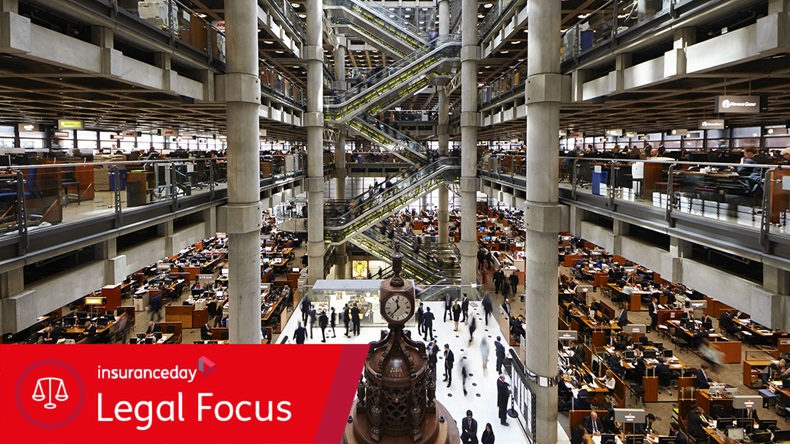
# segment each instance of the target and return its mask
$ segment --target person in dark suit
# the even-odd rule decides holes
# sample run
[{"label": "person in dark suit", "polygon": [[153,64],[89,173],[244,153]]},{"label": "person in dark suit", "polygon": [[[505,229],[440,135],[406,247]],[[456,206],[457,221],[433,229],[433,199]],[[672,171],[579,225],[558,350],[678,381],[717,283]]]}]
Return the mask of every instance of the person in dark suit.
[{"label": "person in dark suit", "polygon": [[713,328],[713,325],[712,318],[706,313],[702,315],[701,322],[702,322],[701,327],[702,329],[709,330]]},{"label": "person in dark suit", "polygon": [[571,444],[585,444],[584,436],[586,432],[584,426],[578,425],[571,429]]},{"label": "person in dark suit", "polygon": [[329,317],[330,325],[331,331],[332,329],[333,338],[336,338],[335,328],[336,326],[337,315],[334,307],[331,307],[331,312]]},{"label": "person in dark suit", "polygon": [[351,320],[353,332],[357,337],[360,333],[361,313],[359,308],[356,303],[355,303],[351,309]]},{"label": "person in dark suit", "polygon": [[638,434],[647,435],[653,432],[653,424],[657,418],[651,413],[647,414],[647,415],[644,423],[635,424],[634,429],[634,433]]},{"label": "person in dark suit", "polygon": [[469,306],[469,302],[468,295],[464,292],[461,304],[462,316],[461,322],[466,322],[468,317]]},{"label": "person in dark suit", "polygon": [[346,305],[345,303],[342,316],[345,327],[345,336],[350,338],[349,333],[349,325],[351,321],[351,315],[350,310],[351,310],[347,303]]},{"label": "person in dark suit", "polygon": [[431,311],[430,307],[426,307],[426,311],[423,315],[424,340],[428,341],[428,337],[429,333],[432,341],[434,339],[432,326],[434,319],[434,315]]},{"label": "person in dark suit", "polygon": [[473,414],[471,410],[467,410],[466,417],[462,419],[461,427],[462,431],[461,436],[461,443],[468,444],[478,444],[477,431],[478,426],[477,421],[473,418]]},{"label": "person in dark suit", "polygon": [[161,326],[158,324],[151,321],[148,326],[147,331],[146,329],[146,334],[152,334],[156,332],[161,332]]},{"label": "person in dark suit", "polygon": [[309,311],[309,333],[310,339],[313,339],[313,328],[317,320],[317,314],[315,308],[311,306],[310,310]]},{"label": "person in dark suit", "polygon": [[309,297],[305,297],[300,304],[300,308],[302,316],[302,324],[307,324],[310,311],[312,305],[310,300]]},{"label": "person in dark suit", "polygon": [[452,372],[454,365],[454,355],[452,351],[449,347],[449,344],[444,344],[444,359],[445,371],[444,378],[443,382],[447,381],[447,387],[450,388],[452,381]]},{"label": "person in dark suit", "polygon": [[453,304],[452,303],[452,297],[451,297],[449,292],[445,292],[444,297],[444,309],[443,322],[447,322],[446,321],[449,314],[452,321],[452,312],[451,312]]},{"label": "person in dark suit", "polygon": [[697,369],[695,373],[696,377],[695,382],[695,387],[699,389],[709,389],[709,380],[706,372],[708,368],[706,364],[702,364],[700,368]]},{"label": "person in dark suit", "polygon": [[510,396],[510,392],[509,385],[505,380],[505,376],[501,374],[497,380],[497,400],[498,414],[502,425],[507,426],[510,424],[507,421],[507,413],[508,401]]},{"label": "person in dark suit", "polygon": [[649,315],[651,319],[650,325],[648,329],[648,332],[656,330],[658,325],[658,304],[657,297],[653,296],[649,305]]},{"label": "person in dark suit", "polygon": [[676,444],[688,444],[688,437],[681,431],[679,426],[675,421],[670,424],[669,436],[674,436],[676,439]]},{"label": "person in dark suit", "polygon": [[615,323],[622,328],[628,324],[628,304],[626,304],[628,303],[624,304],[622,309],[618,315],[616,319]]},{"label": "person in dark suit", "polygon": [[501,337],[497,336],[495,343],[496,366],[496,370],[498,374],[502,374],[502,365],[504,361],[505,357],[505,348],[501,341]]},{"label": "person in dark suit", "polygon": [[707,435],[703,428],[708,427],[708,423],[704,419],[702,409],[698,406],[697,406],[689,411],[687,419],[687,427],[688,434],[696,439],[703,440],[707,438]]},{"label": "person in dark suit", "polygon": [[213,337],[211,328],[207,321],[203,326],[202,325],[200,331],[202,341],[203,340],[209,340]]},{"label": "person in dark suit", "polygon": [[454,322],[454,331],[458,331],[458,327],[461,316],[462,309],[458,301],[453,302],[452,313],[452,318]]},{"label": "person in dark suit", "polygon": [[424,307],[422,302],[420,302],[418,308],[416,312],[416,320],[418,331],[418,335],[424,334],[423,333],[423,323]]},{"label": "person in dark suit", "polygon": [[483,299],[482,301],[482,305],[485,313],[485,324],[487,327],[489,316],[492,314],[493,310],[493,306],[490,298],[487,294]]},{"label": "person in dark suit", "polygon": [[326,343],[326,338],[325,331],[328,326],[328,317],[325,311],[322,311],[318,319],[319,327],[321,331],[322,337],[322,343]]},{"label": "person in dark suit", "polygon": [[60,329],[56,327],[51,326],[47,326],[44,330],[44,334],[42,338],[43,343],[48,344],[53,344],[57,343],[57,342],[60,337]]},{"label": "person in dark suit", "polygon": [[518,276],[514,271],[508,278],[511,288],[513,296],[517,294],[517,288],[519,284],[519,280]]},{"label": "person in dark suit", "polygon": [[728,311],[721,314],[719,322],[719,326],[725,330],[729,334],[733,334],[737,333],[740,329],[736,325],[733,320],[734,311]]},{"label": "person in dark suit", "polygon": [[301,322],[299,322],[297,328],[294,333],[294,339],[297,345],[298,344],[304,344],[306,340],[307,336],[307,329],[303,326]]},{"label": "person in dark suit", "polygon": [[495,436],[490,423],[487,423],[486,425],[483,433],[480,440],[481,444],[494,444],[495,442]]},{"label": "person in dark suit", "polygon": [[507,315],[508,317],[512,316],[511,312],[511,308],[510,303],[508,298],[506,298],[501,307]]},{"label": "person in dark suit", "polygon": [[598,418],[597,412],[593,411],[592,410],[591,414],[584,419],[584,427],[587,434],[591,434],[596,436],[600,436],[603,427],[601,422]]},{"label": "person in dark suit", "polygon": [[428,364],[431,368],[433,372],[435,379],[436,375],[436,367],[440,350],[435,340],[431,340],[426,346],[426,350],[428,354]]}]

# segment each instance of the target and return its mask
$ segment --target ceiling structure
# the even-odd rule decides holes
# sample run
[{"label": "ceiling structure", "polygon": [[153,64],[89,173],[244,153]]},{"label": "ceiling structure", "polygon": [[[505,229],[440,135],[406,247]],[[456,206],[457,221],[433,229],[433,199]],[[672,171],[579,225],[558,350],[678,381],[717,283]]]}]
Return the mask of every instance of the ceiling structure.
[{"label": "ceiling structure", "polygon": [[[209,135],[225,130],[225,106],[220,103],[186,103],[176,96],[151,91],[107,78],[99,78],[11,55],[1,55],[0,60],[0,122],[53,121],[59,117],[81,118],[87,121],[89,127],[111,130],[144,130],[165,127],[181,128],[182,132]],[[790,65],[783,54],[688,78],[672,80],[638,90],[607,97],[605,101],[563,104],[561,128],[588,133],[600,133],[609,128],[620,128],[630,131],[663,131],[670,128],[695,128],[700,119],[713,118],[713,97],[722,94],[761,94],[769,97],[768,111],[757,115],[744,115],[728,118],[728,125],[783,124],[790,109]],[[480,84],[491,82],[526,58],[526,26],[516,31],[493,56],[480,61],[478,79]],[[303,62],[290,54],[268,30],[262,30],[259,37],[261,58],[300,87],[305,88],[306,75]],[[436,11],[433,1],[383,2],[395,14],[401,14],[415,25],[429,30],[436,26]],[[370,67],[394,62],[354,36],[349,36],[353,50],[347,52],[346,67]],[[562,28],[566,29],[599,10],[608,0],[562,0]],[[480,137],[494,139],[524,138],[525,120],[520,119],[479,130]],[[183,0],[192,10],[205,16],[205,20],[224,20],[224,0]],[[304,141],[306,136],[302,128],[264,120],[262,124],[271,138]],[[403,109],[432,110],[437,106],[437,95],[429,92],[415,95],[399,105]],[[479,1],[478,18],[482,22],[494,2]],[[304,0],[291,0],[290,6],[297,15],[305,15]],[[460,100],[457,89],[449,100],[451,104]],[[330,49],[326,47],[328,64],[333,61]],[[86,32],[75,24],[70,24],[79,32]],[[600,73],[606,72],[611,67],[600,67]]]}]

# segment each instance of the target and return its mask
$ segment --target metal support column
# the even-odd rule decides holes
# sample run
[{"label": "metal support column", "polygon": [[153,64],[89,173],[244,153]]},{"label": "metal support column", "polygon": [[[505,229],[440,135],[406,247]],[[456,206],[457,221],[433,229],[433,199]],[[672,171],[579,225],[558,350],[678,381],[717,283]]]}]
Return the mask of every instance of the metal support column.
[{"label": "metal support column", "polygon": [[260,343],[260,233],[262,217],[260,200],[259,133],[258,109],[260,105],[260,85],[258,67],[258,51],[257,2],[253,0],[238,0],[225,4],[225,16],[227,23],[227,72],[225,76],[227,117],[228,169],[228,194],[229,292],[231,310],[229,316],[229,338],[232,343]]}]

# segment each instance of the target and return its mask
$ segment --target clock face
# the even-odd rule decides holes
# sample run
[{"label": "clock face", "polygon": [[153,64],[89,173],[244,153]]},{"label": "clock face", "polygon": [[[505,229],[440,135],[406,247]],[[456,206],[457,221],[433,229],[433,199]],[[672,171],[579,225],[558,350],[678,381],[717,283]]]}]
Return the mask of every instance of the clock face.
[{"label": "clock face", "polygon": [[385,301],[384,305],[383,316],[392,322],[402,322],[406,320],[410,317],[413,308],[410,299],[401,294],[397,294],[390,297]]}]

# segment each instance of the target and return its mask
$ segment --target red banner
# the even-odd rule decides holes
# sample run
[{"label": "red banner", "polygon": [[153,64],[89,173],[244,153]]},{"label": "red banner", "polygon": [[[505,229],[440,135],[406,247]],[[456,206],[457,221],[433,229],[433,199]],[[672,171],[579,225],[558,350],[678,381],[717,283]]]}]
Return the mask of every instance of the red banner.
[{"label": "red banner", "polygon": [[26,345],[1,345],[0,354],[0,443],[89,443],[96,442],[127,443],[340,443],[368,349],[368,345],[184,345],[180,346],[114,345]]}]

